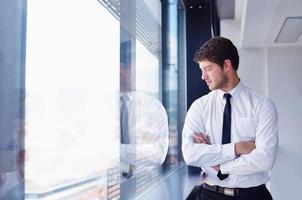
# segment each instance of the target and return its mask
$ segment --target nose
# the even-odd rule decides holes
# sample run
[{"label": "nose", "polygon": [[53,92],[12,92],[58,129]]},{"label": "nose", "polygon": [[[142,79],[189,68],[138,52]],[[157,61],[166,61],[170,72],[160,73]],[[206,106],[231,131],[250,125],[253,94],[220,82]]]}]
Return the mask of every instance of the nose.
[{"label": "nose", "polygon": [[205,72],[202,72],[201,79],[204,80],[205,80],[207,76]]}]

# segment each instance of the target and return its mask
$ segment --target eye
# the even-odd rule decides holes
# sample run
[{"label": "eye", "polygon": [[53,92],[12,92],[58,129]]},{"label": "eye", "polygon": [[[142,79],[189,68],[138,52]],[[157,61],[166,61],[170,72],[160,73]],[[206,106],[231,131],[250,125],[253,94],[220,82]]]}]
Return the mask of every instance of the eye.
[{"label": "eye", "polygon": [[205,71],[209,71],[213,68],[210,67],[207,67],[206,66]]}]

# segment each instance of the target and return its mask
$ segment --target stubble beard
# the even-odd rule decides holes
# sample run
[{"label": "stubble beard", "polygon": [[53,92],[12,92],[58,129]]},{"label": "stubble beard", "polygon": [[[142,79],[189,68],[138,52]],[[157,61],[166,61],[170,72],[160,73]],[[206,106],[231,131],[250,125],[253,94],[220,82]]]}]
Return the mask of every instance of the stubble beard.
[{"label": "stubble beard", "polygon": [[228,77],[224,74],[222,74],[221,79],[220,79],[217,81],[215,82],[217,83],[211,86],[209,84],[209,89],[211,90],[215,90],[225,88],[223,87],[227,84],[228,80]]}]

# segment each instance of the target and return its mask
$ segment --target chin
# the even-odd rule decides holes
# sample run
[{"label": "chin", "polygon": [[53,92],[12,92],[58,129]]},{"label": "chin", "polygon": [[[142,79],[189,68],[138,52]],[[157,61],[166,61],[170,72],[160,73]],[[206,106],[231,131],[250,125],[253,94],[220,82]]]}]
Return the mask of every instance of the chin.
[{"label": "chin", "polygon": [[218,89],[214,86],[208,86],[209,88],[209,90],[215,90]]}]

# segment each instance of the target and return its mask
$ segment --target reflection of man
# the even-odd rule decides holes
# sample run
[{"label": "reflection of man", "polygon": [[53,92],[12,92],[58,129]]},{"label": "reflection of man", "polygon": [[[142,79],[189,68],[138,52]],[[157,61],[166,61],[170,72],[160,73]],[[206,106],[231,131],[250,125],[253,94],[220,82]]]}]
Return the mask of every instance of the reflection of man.
[{"label": "reflection of man", "polygon": [[215,37],[202,46],[196,53],[195,60],[199,65],[202,72],[202,79],[205,80],[211,91],[209,94],[198,99],[193,103],[188,112],[183,130],[183,146],[182,146],[184,158],[188,165],[202,167],[204,172],[203,176],[204,178],[200,193],[201,199],[206,200],[234,199],[239,200],[254,200],[259,199],[266,200],[273,199],[264,184],[269,181],[269,171],[273,166],[276,158],[278,141],[277,114],[274,104],[267,98],[253,91],[245,86],[240,80],[237,73],[239,58],[237,50],[230,40],[220,37]]},{"label": "reflection of man", "polygon": [[131,83],[132,83],[131,68],[132,67],[125,65],[127,64],[121,63],[120,64],[120,88],[121,92],[127,92],[131,91],[132,86],[133,87]]},{"label": "reflection of man", "polygon": [[[121,154],[122,168],[126,163],[131,165],[133,167],[137,165],[137,161],[144,160],[154,165],[161,165],[165,159],[168,148],[168,119],[164,108],[160,102],[154,98],[141,92],[130,92],[121,96]],[[130,177],[132,172],[130,170],[123,174],[126,177]]]}]

